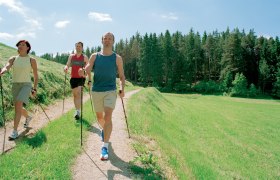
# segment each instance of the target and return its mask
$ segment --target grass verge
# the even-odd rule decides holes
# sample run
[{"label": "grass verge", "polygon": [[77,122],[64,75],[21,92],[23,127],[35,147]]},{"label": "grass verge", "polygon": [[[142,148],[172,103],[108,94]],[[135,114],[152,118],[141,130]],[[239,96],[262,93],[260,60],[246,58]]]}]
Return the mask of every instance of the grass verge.
[{"label": "grass verge", "polygon": [[[140,137],[146,137],[138,142],[143,146],[149,148],[141,154],[152,154],[158,158],[158,162],[166,178],[173,179],[175,173],[178,179],[280,179],[280,145],[279,147],[280,138],[279,134],[280,128],[280,101],[270,100],[251,99],[226,97],[220,96],[207,96],[192,94],[193,95],[162,94],[153,88],[148,88],[141,91],[131,98],[128,109],[129,125],[133,136]],[[163,161],[165,166],[172,169],[173,174],[165,174],[165,167],[160,164],[160,159]],[[153,148],[155,143],[158,148]],[[159,156],[158,149],[162,155]],[[158,171],[155,167],[154,172]]]},{"label": "grass verge", "polygon": [[[75,122],[73,118],[73,110],[70,111],[62,117],[54,121],[50,122],[47,126],[40,130],[32,137],[25,137],[16,141],[16,148],[0,157],[0,179],[71,179],[71,167],[77,154],[81,152],[80,141],[80,123]],[[84,104],[83,122],[84,129],[83,134],[84,139],[86,139],[87,133],[86,131],[95,120],[95,116],[92,115],[90,100]]]}]

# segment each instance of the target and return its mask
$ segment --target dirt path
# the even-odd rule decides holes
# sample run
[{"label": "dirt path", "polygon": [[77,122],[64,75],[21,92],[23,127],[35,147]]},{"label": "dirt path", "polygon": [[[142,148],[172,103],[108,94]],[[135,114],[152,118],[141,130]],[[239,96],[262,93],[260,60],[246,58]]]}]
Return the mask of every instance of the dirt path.
[{"label": "dirt path", "polygon": [[[109,150],[109,161],[100,161],[100,153],[102,144],[100,136],[100,129],[96,123],[92,126],[91,131],[83,147],[83,152],[77,158],[75,163],[72,168],[73,179],[81,180],[85,180],[89,179],[93,180],[106,179],[115,179],[119,180],[126,179],[131,179],[131,173],[128,168],[128,164],[137,154],[133,149],[131,145],[132,140],[128,138],[128,134],[126,126],[126,123],[121,100],[122,99],[118,98],[116,103],[116,107],[113,113],[112,122],[113,120],[113,129],[112,134],[110,139]],[[129,92],[125,94],[124,103],[126,105],[127,100],[130,96],[139,91],[137,90]]]},{"label": "dirt path", "polygon": [[[32,113],[33,118],[29,125],[30,128],[23,128],[23,125],[25,121],[25,117],[24,119],[23,116],[18,127],[19,134],[19,138],[25,136],[31,135],[35,133],[40,129],[45,126],[49,123],[49,121],[47,117],[42,110],[41,106],[36,106]],[[53,104],[47,107],[43,107],[46,113],[50,119],[52,121],[56,119],[60,116],[62,115],[63,104],[63,100],[58,100],[60,101],[57,101]],[[16,145],[16,141],[10,141],[9,142],[8,137],[11,133],[13,128],[13,121],[6,123],[6,136],[5,141],[4,152],[7,152],[13,149]],[[64,106],[64,114],[73,108],[74,108],[73,97],[68,97],[70,98],[65,99]],[[1,155],[3,151],[4,137],[4,128],[0,128],[0,144],[1,148],[0,153]],[[87,101],[90,97],[88,93],[84,93],[84,97],[83,102]]]}]

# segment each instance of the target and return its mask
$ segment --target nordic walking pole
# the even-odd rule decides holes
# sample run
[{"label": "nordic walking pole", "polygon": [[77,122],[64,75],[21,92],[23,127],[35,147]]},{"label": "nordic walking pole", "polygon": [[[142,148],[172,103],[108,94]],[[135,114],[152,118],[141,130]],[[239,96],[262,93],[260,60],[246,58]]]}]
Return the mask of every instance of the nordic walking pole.
[{"label": "nordic walking pole", "polygon": [[82,142],[82,126],[83,112],[83,86],[81,86],[81,115],[80,119],[81,123],[80,121],[81,125],[81,147],[83,145]]},{"label": "nordic walking pole", "polygon": [[89,92],[91,104],[92,113],[94,114],[92,101],[92,97],[90,88],[89,87]]},{"label": "nordic walking pole", "polygon": [[46,116],[49,122],[50,122],[50,118],[49,117],[43,108],[38,99],[38,97],[35,97],[35,99],[36,99],[38,104]]},{"label": "nordic walking pole", "polygon": [[[2,109],[3,124],[4,128],[4,137],[3,142],[2,155],[4,152],[5,144],[6,132],[5,117],[4,105],[3,94],[2,78],[0,75],[0,83],[1,95]],[[0,70],[1,72],[1,68]]]},{"label": "nordic walking pole", "polygon": [[66,74],[65,72],[65,76],[64,87],[64,91],[63,100],[63,104],[62,115],[64,112],[64,107],[65,95],[66,81]]},{"label": "nordic walking pole", "polygon": [[[127,128],[129,138],[130,138],[130,134],[128,124],[126,113],[124,105],[123,98],[121,97],[122,104],[125,117]],[[119,93],[121,93],[121,90],[119,90]]]},{"label": "nordic walking pole", "polygon": [[[93,108],[92,96],[91,91],[89,87],[89,92],[91,104],[91,107],[93,115],[96,113],[94,111]],[[103,129],[99,123],[97,119],[97,123],[100,129]]]}]

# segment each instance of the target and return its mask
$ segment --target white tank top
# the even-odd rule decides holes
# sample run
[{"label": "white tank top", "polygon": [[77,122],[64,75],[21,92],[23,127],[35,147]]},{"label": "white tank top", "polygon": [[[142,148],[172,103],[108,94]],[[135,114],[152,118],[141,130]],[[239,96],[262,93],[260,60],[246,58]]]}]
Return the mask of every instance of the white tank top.
[{"label": "white tank top", "polygon": [[12,79],[13,83],[18,83],[31,82],[31,78],[30,74],[31,70],[31,60],[29,55],[25,57],[16,56],[14,62],[13,61],[13,66]]}]

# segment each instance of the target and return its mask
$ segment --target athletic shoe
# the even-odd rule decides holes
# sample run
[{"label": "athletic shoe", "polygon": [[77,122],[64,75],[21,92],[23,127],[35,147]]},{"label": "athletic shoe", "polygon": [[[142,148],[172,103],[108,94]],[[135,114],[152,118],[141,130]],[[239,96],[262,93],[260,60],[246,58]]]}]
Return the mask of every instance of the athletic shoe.
[{"label": "athletic shoe", "polygon": [[76,110],[74,116],[75,119],[78,120],[80,119],[80,112]]},{"label": "athletic shoe", "polygon": [[101,133],[101,139],[103,143],[104,141],[104,130],[102,128]]},{"label": "athletic shoe", "polygon": [[15,130],[13,130],[13,131],[9,137],[10,140],[13,140],[17,138],[18,136],[18,132]]},{"label": "athletic shoe", "polygon": [[26,120],[24,124],[24,128],[28,128],[29,126],[30,120],[31,122],[32,118],[33,117],[29,116],[26,118]]},{"label": "athletic shoe", "polygon": [[106,147],[102,147],[101,152],[100,159],[103,160],[108,160],[108,151]]}]

